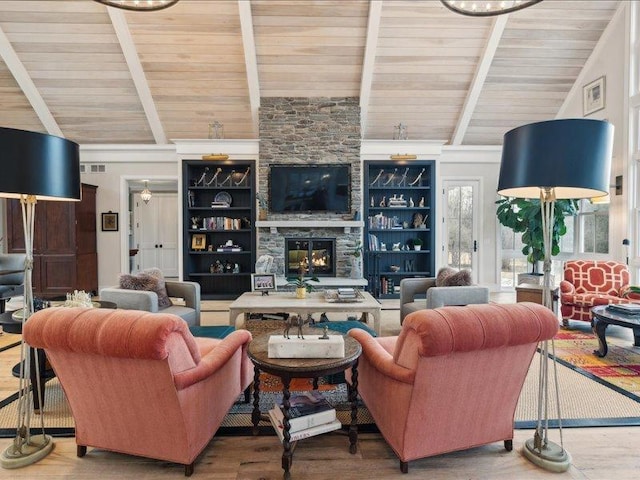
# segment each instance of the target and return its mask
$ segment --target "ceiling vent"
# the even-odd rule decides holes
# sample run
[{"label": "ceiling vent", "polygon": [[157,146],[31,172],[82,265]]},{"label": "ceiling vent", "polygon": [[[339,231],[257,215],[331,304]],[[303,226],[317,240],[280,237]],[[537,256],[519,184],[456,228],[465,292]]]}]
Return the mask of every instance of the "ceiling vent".
[{"label": "ceiling vent", "polygon": [[106,171],[106,166],[103,164],[93,164],[95,165],[90,165],[90,173],[105,173]]}]

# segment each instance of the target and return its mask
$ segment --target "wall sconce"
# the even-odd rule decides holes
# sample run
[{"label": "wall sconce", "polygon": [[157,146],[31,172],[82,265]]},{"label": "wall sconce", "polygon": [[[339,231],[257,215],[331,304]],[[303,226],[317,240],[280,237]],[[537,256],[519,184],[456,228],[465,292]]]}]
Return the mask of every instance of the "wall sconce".
[{"label": "wall sconce", "polygon": [[615,177],[615,184],[611,186],[615,188],[615,195],[622,195],[623,191],[623,175],[619,175]]}]

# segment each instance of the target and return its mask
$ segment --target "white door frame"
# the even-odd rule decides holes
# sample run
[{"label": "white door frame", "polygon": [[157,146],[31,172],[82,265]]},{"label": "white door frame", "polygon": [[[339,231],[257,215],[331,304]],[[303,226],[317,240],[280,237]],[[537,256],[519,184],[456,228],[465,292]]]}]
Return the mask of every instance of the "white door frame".
[{"label": "white door frame", "polygon": [[[178,197],[176,217],[181,223],[181,195],[180,180],[177,175],[122,175],[120,178],[120,197],[119,220],[120,242],[121,255],[120,262],[120,272],[129,272],[129,207],[130,183],[133,181],[141,181],[145,180],[154,181],[176,181],[178,186]],[[178,239],[178,254],[181,250],[181,237],[179,234]],[[180,256],[178,260],[180,270]],[[181,227],[178,232],[182,231]]]},{"label": "white door frame", "polygon": [[475,177],[447,176],[441,178],[440,189],[441,207],[440,211],[442,232],[441,237],[441,243],[442,247],[440,250],[441,265],[444,266],[448,265],[447,259],[446,234],[447,228],[445,215],[447,210],[446,186],[454,184],[474,184],[474,190],[475,192],[473,206],[474,230],[474,240],[476,240],[478,249],[475,253],[475,264],[472,269],[473,283],[479,283],[479,278],[485,278],[481,275],[483,250],[482,245],[484,216],[483,218],[483,177]]}]

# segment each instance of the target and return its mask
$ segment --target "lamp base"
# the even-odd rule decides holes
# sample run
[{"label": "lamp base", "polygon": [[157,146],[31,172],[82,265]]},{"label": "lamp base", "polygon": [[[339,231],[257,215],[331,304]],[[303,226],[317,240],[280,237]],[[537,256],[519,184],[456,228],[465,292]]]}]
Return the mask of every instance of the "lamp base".
[{"label": "lamp base", "polygon": [[[17,450],[13,442],[0,456],[0,466],[5,469],[14,469],[19,468],[33,464],[45,457],[53,450],[54,443],[49,435],[43,434],[32,435],[28,444],[23,443],[21,451]],[[25,439],[20,440],[24,442]]]},{"label": "lamp base", "polygon": [[560,473],[569,469],[571,462],[570,456],[566,450],[555,443],[549,442],[540,450],[535,447],[535,439],[533,438],[526,441],[522,451],[523,455],[530,461],[536,465],[546,470]]}]

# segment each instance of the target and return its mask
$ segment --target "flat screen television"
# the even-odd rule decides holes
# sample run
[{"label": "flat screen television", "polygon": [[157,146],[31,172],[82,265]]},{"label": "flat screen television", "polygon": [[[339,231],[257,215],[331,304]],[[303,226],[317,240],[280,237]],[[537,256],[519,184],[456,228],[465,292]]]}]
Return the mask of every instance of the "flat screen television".
[{"label": "flat screen television", "polygon": [[324,212],[349,213],[351,209],[351,178],[350,165],[337,164],[286,165],[282,164],[271,164],[269,178],[269,199],[270,211],[278,213],[295,212]]}]

